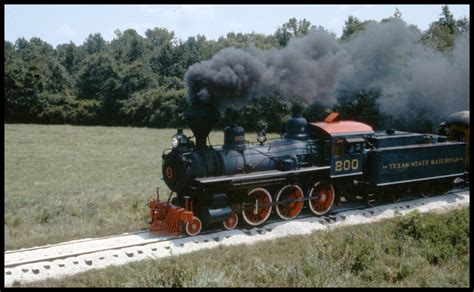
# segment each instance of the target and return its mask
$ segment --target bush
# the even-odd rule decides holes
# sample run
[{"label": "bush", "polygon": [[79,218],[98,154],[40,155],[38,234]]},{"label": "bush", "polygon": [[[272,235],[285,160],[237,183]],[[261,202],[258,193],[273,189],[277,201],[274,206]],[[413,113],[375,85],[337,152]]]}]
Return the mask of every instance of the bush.
[{"label": "bush", "polygon": [[52,124],[64,124],[68,122],[71,122],[69,116],[74,110],[77,106],[77,102],[75,101],[74,97],[68,94],[49,94],[45,92],[40,94],[40,98],[43,102],[44,106],[43,110],[38,114],[37,118],[41,123]]},{"label": "bush", "polygon": [[99,114],[102,106],[102,102],[98,100],[81,100],[77,102],[74,111],[72,111],[68,117],[68,119],[72,124],[87,125],[98,125],[100,120]]},{"label": "bush", "polygon": [[414,212],[406,217],[404,217],[398,222],[395,234],[397,238],[404,240],[411,237],[417,245],[423,248],[423,254],[430,264],[436,265],[444,263],[450,259],[466,255],[468,254],[469,244],[469,220],[467,212],[456,212],[450,215],[445,222],[439,222],[429,219],[423,218],[418,212]]}]

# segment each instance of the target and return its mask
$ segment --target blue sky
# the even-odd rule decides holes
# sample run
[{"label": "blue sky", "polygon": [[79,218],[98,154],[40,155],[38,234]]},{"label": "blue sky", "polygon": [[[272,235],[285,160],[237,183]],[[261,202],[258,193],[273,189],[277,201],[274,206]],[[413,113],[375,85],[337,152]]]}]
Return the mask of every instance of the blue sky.
[{"label": "blue sky", "polygon": [[[431,22],[437,20],[440,16],[442,5],[5,5],[5,40],[14,42],[17,38],[22,37],[29,39],[34,36],[38,37],[54,46],[71,41],[78,45],[82,44],[90,33],[101,33],[105,40],[110,41],[115,37],[114,31],[118,29],[123,30],[130,28],[134,29],[143,36],[146,29],[156,27],[166,28],[174,32],[176,37],[185,40],[190,36],[194,36],[198,34],[204,35],[209,39],[216,39],[232,31],[237,32],[253,32],[271,34],[291,17],[299,19],[307,18],[313,25],[320,25],[339,36],[345,21],[350,14],[362,20],[372,19],[377,20],[393,15],[396,7],[402,12],[402,17],[407,23],[417,25],[421,30],[426,30]],[[449,5],[451,11],[456,19],[463,17],[469,17],[469,5]]]}]

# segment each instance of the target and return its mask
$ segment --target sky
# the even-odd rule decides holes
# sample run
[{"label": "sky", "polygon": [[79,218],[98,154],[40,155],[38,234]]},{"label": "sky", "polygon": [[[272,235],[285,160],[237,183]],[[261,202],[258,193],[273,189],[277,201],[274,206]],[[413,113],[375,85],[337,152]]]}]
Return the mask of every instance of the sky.
[{"label": "sky", "polygon": [[[379,20],[393,15],[397,7],[401,11],[403,19],[409,24],[415,24],[422,30],[426,30],[431,22],[436,21],[440,17],[442,5],[5,5],[5,40],[13,42],[22,36],[28,40],[32,37],[38,37],[54,46],[72,41],[77,45],[81,45],[90,34],[100,33],[106,41],[111,41],[115,36],[114,30],[118,29],[122,31],[133,27],[142,37],[147,29],[157,27],[165,28],[175,33],[175,37],[184,41],[189,37],[199,35],[205,35],[207,39],[216,39],[230,32],[273,34],[278,27],[293,17],[299,20],[304,18],[310,21],[312,25],[321,26],[340,37],[345,21],[350,14],[362,20]],[[456,19],[469,16],[469,5],[449,5],[450,10]]]}]

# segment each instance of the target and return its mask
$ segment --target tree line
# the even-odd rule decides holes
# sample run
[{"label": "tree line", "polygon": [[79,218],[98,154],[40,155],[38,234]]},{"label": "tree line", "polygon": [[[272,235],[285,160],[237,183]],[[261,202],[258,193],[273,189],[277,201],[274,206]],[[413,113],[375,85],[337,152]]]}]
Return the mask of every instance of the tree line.
[{"label": "tree line", "polygon": [[[291,38],[306,35],[311,27],[310,21],[291,18],[269,35],[254,33],[230,33],[215,40],[208,40],[203,34],[191,37],[184,41],[176,38],[173,32],[163,28],[148,29],[143,37],[133,29],[115,30],[115,38],[109,42],[98,33],[90,34],[81,46],[72,42],[54,47],[36,36],[28,40],[20,38],[14,42],[4,41],[5,56],[4,61],[4,103],[5,123],[71,124],[78,125],[138,126],[163,128],[186,126],[182,114],[188,105],[185,98],[186,88],[183,78],[188,67],[197,62],[209,59],[220,50],[228,47],[245,48],[252,44],[260,49],[283,48]],[[239,111],[230,109],[222,116],[218,126],[222,127],[238,120],[247,130],[256,130],[264,124],[272,131],[280,131],[282,123],[289,115],[291,106],[272,95],[251,103]],[[455,20],[448,7],[444,5],[438,20],[433,22],[422,34],[421,42],[440,51],[447,51],[452,49],[456,36],[469,29],[469,20],[465,18]],[[336,110],[346,117],[363,116],[379,118],[380,114],[376,105],[377,92],[360,92],[349,96],[338,97],[338,102],[332,110]],[[338,41],[343,42],[364,29],[372,20],[362,21],[350,15],[344,25],[342,34]],[[305,109],[304,116],[311,119],[322,119],[329,111],[315,104]],[[386,21],[393,17],[402,18],[401,13],[397,9],[393,15],[381,21]]]}]

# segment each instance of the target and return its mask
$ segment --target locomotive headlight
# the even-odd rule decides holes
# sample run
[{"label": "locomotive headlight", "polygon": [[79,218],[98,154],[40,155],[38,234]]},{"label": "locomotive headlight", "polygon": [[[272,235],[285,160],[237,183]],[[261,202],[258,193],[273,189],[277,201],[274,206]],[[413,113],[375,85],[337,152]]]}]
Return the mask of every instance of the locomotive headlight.
[{"label": "locomotive headlight", "polygon": [[257,137],[257,141],[261,144],[262,144],[267,140],[266,135],[266,133],[265,128],[263,128],[258,132]]},{"label": "locomotive headlight", "polygon": [[190,142],[186,135],[183,134],[183,129],[178,127],[177,134],[173,136],[171,140],[171,144],[173,148],[176,148],[180,146],[184,146],[189,145],[189,141]]},{"label": "locomotive headlight", "polygon": [[177,136],[173,136],[171,140],[171,144],[173,148],[175,148],[179,146],[179,140]]}]

